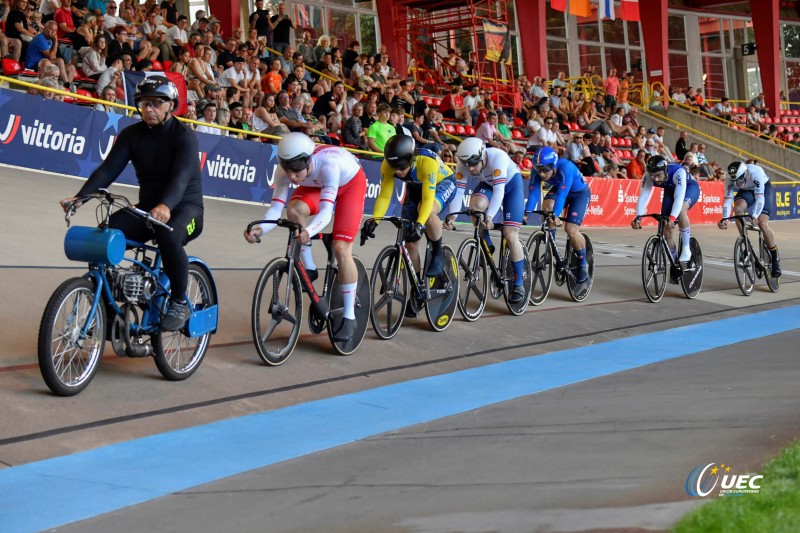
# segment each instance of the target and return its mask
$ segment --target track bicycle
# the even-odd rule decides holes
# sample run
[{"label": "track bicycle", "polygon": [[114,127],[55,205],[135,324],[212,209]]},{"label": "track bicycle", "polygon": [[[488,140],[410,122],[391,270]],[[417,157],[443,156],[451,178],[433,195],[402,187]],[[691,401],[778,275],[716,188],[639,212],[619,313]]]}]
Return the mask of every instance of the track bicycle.
[{"label": "track bicycle", "polygon": [[[555,216],[552,211],[530,210],[525,214],[538,214],[541,218],[541,228],[529,236],[526,245],[531,264],[531,286],[530,303],[537,306],[542,304],[547,298],[552,287],[553,279],[558,286],[566,284],[571,299],[576,302],[582,302],[587,298],[593,285],[595,269],[592,242],[588,235],[584,231],[580,232],[584,239],[586,244],[585,252],[588,269],[589,279],[587,283],[579,284],[576,280],[582,266],[568,238],[563,257],[559,253],[554,234],[554,230],[549,228],[549,221]],[[561,216],[561,220],[567,220]]]},{"label": "track bicycle", "polygon": [[[680,283],[686,298],[695,299],[701,289],[703,278],[703,257],[699,243],[695,237],[690,238],[691,259],[683,264],[673,257],[664,234],[664,229],[669,221],[669,217],[658,213],[636,216],[635,221],[648,216],[658,222],[657,234],[650,237],[646,242],[642,258],[642,280],[645,293],[648,299],[654,303],[660,301],[665,292],[668,273],[671,283],[675,284]],[[679,251],[683,244],[679,243]]]},{"label": "track bicycle", "polygon": [[526,248],[522,246],[524,263],[523,270],[523,283],[524,297],[520,302],[512,303],[509,298],[514,288],[515,272],[510,257],[510,249],[501,228],[497,228],[501,233],[499,265],[496,265],[488,244],[480,235],[483,230],[481,225],[486,217],[485,211],[469,210],[452,213],[448,216],[466,215],[475,219],[473,236],[463,241],[456,254],[459,268],[459,286],[458,308],[463,317],[468,321],[475,321],[481,316],[485,308],[489,292],[495,300],[502,295],[509,311],[514,315],[521,315],[527,309],[531,288],[530,262]]},{"label": "track bicycle", "polygon": [[370,296],[367,272],[362,261],[357,257],[353,257],[358,273],[355,307],[356,328],[352,337],[347,341],[335,340],[344,325],[344,307],[338,280],[338,269],[332,249],[333,236],[329,233],[318,233],[311,240],[322,240],[327,253],[327,259],[322,292],[317,292],[299,256],[301,243],[296,236],[304,230],[300,224],[286,219],[252,221],[247,227],[248,234],[254,226],[266,223],[289,229],[287,249],[285,257],[274,258],[265,266],[256,284],[252,304],[251,320],[253,339],[259,355],[266,365],[277,366],[285,362],[293,352],[300,335],[303,311],[302,292],[307,293],[310,299],[308,327],[315,336],[326,329],[333,348],[339,355],[350,355],[358,349],[365,335],[370,307]]},{"label": "track bicycle", "polygon": [[[114,351],[120,357],[154,357],[157,368],[166,380],[177,381],[187,379],[198,369],[208,349],[211,335],[216,332],[218,317],[217,288],[211,272],[203,260],[189,256],[189,279],[186,298],[191,310],[190,318],[179,331],[160,332],[160,323],[168,307],[170,281],[162,269],[161,253],[157,247],[126,239],[122,231],[109,228],[109,219],[116,206],[152,224],[172,229],[131,204],[126,197],[102,191],[83,197],[65,205],[67,227],[78,206],[93,200],[99,201],[97,212],[98,226],[71,226],[65,236],[65,253],[70,260],[88,263],[88,272],[81,277],[70,278],[62,283],[51,296],[45,308],[38,335],[38,362],[44,381],[56,395],[73,396],[83,390],[94,377],[103,354],[106,339],[110,340]],[[125,256],[126,250],[132,250],[132,255]]]},{"label": "track bicycle", "polygon": [[[389,339],[395,336],[399,330],[405,316],[406,306],[416,315],[424,308],[429,325],[435,331],[444,331],[452,321],[458,300],[458,268],[453,250],[449,245],[442,245],[444,257],[444,269],[441,275],[434,278],[417,275],[405,243],[406,228],[412,227],[415,221],[399,217],[381,217],[368,219],[363,226],[370,224],[374,221],[388,221],[397,228],[395,243],[384,248],[377,256],[370,279],[372,302],[370,310],[370,319],[374,332],[382,339]],[[422,272],[426,269],[432,255],[430,242],[427,242]],[[362,236],[361,245],[366,241]]]},{"label": "track bicycle", "polygon": [[[757,279],[764,278],[771,292],[778,292],[780,285],[780,278],[772,278],[772,256],[765,242],[763,233],[750,215],[737,215],[721,219],[721,221],[735,221],[740,230],[740,234],[735,243],[733,257],[735,276],[740,289],[745,296],[749,296],[753,292]],[[758,252],[754,249],[748,235],[748,231],[755,231],[758,235]]]}]

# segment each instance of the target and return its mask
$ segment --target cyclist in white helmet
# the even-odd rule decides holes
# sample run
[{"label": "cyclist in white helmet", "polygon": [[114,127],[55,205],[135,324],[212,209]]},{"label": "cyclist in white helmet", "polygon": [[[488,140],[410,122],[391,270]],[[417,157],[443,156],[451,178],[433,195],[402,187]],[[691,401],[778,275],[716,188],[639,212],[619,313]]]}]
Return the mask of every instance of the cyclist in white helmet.
[{"label": "cyclist in white helmet", "polygon": [[[773,210],[773,199],[772,188],[769,178],[761,166],[754,164],[749,164],[739,161],[734,161],[728,167],[724,186],[725,196],[723,207],[723,219],[731,216],[731,204],[735,215],[742,215],[748,211],[763,233],[765,241],[772,257],[772,264],[771,277],[776,278],[781,277],[780,259],[773,231],[769,226],[768,222]],[[720,221],[717,225],[722,229],[727,229],[727,221]]]},{"label": "cyclist in white helmet", "polygon": [[[302,245],[300,258],[312,281],[318,276],[311,252],[310,238],[327,226],[333,216],[335,202],[337,209],[333,227],[333,251],[339,267],[338,276],[343,298],[345,323],[335,341],[348,341],[352,336],[356,326],[355,313],[355,300],[358,274],[352,255],[353,242],[358,232],[363,213],[367,183],[365,174],[358,161],[352,154],[343,148],[332,146],[317,147],[306,134],[295,132],[282,138],[277,151],[279,166],[275,174],[275,186],[271,204],[263,219],[277,220],[286,206],[288,219],[301,224],[305,229],[297,236]],[[244,238],[252,244],[263,234],[274,228],[275,224],[262,224],[245,233]],[[291,185],[298,186],[289,199]],[[309,215],[314,217],[307,222]]]}]

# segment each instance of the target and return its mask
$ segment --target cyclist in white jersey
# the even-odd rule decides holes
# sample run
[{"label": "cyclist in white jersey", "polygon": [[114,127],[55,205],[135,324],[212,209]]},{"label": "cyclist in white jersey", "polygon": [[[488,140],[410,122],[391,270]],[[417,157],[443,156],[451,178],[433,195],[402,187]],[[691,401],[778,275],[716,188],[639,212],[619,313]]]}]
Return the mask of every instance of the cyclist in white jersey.
[{"label": "cyclist in white jersey", "polygon": [[[768,222],[773,210],[773,197],[771,183],[763,168],[755,164],[749,164],[739,161],[735,161],[728,166],[724,186],[725,195],[723,207],[723,219],[731,216],[731,204],[735,215],[742,215],[748,211],[763,232],[765,241],[772,257],[772,266],[771,277],[776,278],[781,277],[780,260],[778,250],[773,231],[769,226]],[[717,225],[722,229],[727,229],[727,221],[720,221]]]},{"label": "cyclist in white jersey", "polygon": [[[320,232],[332,220],[335,203],[337,210],[333,226],[333,251],[339,267],[338,277],[343,295],[345,324],[335,341],[347,341],[352,336],[356,323],[354,309],[358,274],[352,255],[353,242],[358,232],[364,208],[367,181],[363,170],[355,157],[345,149],[332,146],[317,148],[312,140],[303,133],[296,132],[288,134],[280,141],[277,151],[279,166],[275,173],[275,185],[271,205],[264,215],[264,219],[275,220],[281,215],[283,208],[287,206],[287,218],[302,225],[305,229],[297,236],[302,245],[300,258],[312,281],[319,276],[311,253],[310,238]],[[245,233],[245,239],[252,243],[262,235],[274,228],[275,224],[262,224]],[[289,199],[291,184],[298,187]],[[313,215],[312,219],[307,222],[308,217]]]}]

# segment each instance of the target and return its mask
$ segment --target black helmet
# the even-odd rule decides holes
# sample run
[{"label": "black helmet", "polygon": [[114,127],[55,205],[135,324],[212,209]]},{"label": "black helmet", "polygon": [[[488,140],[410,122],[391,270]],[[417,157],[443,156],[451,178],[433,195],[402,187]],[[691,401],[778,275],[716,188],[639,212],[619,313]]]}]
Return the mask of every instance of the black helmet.
[{"label": "black helmet", "polygon": [[653,175],[663,171],[665,174],[668,168],[668,163],[666,159],[662,156],[658,155],[653,155],[647,163],[647,169],[648,174]]},{"label": "black helmet", "polygon": [[415,151],[415,142],[412,136],[405,135],[395,135],[388,140],[384,147],[384,156],[385,160],[390,167],[396,170],[403,170],[411,166]]},{"label": "black helmet", "polygon": [[134,96],[134,103],[138,106],[141,99],[149,97],[156,97],[165,100],[173,101],[176,107],[178,106],[178,99],[179,95],[176,86],[164,76],[151,76],[146,78],[137,84]]}]

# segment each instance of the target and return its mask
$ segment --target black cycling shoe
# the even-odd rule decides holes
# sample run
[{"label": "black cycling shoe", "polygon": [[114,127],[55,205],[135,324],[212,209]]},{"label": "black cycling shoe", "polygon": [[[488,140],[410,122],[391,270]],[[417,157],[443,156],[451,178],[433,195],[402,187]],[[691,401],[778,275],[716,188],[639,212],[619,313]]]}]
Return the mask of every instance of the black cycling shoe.
[{"label": "black cycling shoe", "polygon": [[440,253],[433,256],[427,269],[425,273],[426,277],[437,277],[443,274],[443,261],[444,263],[443,253]]},{"label": "black cycling shoe", "polygon": [[680,280],[681,274],[681,269],[677,266],[671,266],[670,269],[670,283],[673,284],[678,284]]},{"label": "black cycling shoe", "polygon": [[341,329],[338,334],[334,337],[334,341],[339,342],[347,342],[352,339],[356,329],[357,323],[356,319],[349,319],[345,318]]},{"label": "black cycling shoe", "polygon": [[515,285],[508,299],[509,303],[516,304],[522,302],[525,298],[525,293],[524,289],[522,285]]},{"label": "black cycling shoe", "polygon": [[779,262],[776,261],[772,263],[771,276],[773,278],[779,278],[782,274],[782,273]]},{"label": "black cycling shoe", "polygon": [[177,300],[170,298],[168,309],[160,324],[161,331],[176,331],[182,328],[190,316],[191,312],[188,303],[184,300]]},{"label": "black cycling shoe", "polygon": [[414,309],[411,303],[411,300],[409,299],[406,304],[405,310],[404,312],[404,316],[408,318],[416,318],[418,314],[418,312],[414,310]]},{"label": "black cycling shoe", "polygon": [[306,269],[306,272],[310,281],[313,282],[317,280],[319,276],[319,273],[317,269]]}]

